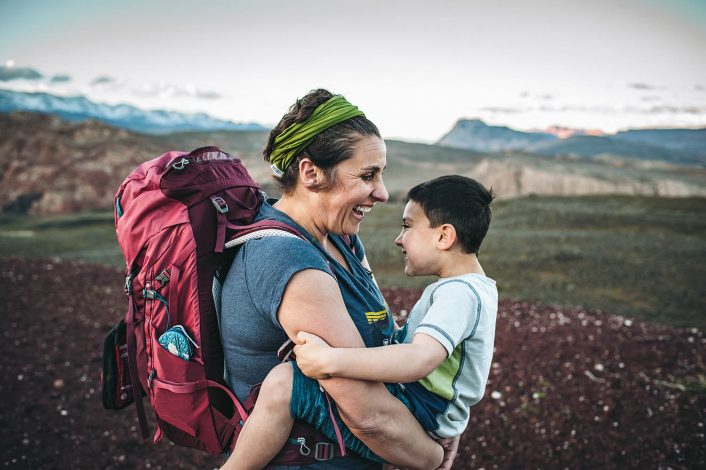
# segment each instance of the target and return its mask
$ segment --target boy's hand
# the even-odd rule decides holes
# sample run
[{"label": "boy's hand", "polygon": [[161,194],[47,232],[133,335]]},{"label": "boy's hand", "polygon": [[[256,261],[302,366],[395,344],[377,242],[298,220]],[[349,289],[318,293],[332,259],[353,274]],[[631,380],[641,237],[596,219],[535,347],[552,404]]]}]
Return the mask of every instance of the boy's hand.
[{"label": "boy's hand", "polygon": [[325,371],[330,362],[329,356],[332,349],[325,341],[318,336],[307,332],[300,331],[297,336],[297,344],[293,351],[296,356],[296,362],[301,371],[307,376],[313,379],[326,379],[331,376]]},{"label": "boy's hand", "polygon": [[457,454],[458,447],[460,439],[460,435],[453,438],[441,439],[436,441],[444,448],[444,456],[442,462],[440,466],[437,470],[446,470],[450,469]]}]

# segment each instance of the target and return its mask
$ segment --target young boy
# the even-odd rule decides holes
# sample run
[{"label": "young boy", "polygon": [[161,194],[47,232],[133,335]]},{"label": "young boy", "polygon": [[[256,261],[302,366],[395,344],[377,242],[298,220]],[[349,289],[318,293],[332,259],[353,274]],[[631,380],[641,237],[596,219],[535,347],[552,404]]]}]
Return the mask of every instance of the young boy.
[{"label": "young boy", "polygon": [[[490,204],[494,196],[479,183],[469,178],[454,175],[441,177],[421,184],[410,190],[403,216],[403,228],[395,243],[405,254],[405,274],[412,276],[436,275],[441,279],[427,287],[411,311],[406,325],[395,336],[401,344],[372,348],[331,348],[318,336],[301,332],[294,350],[297,360],[294,370],[294,389],[300,394],[302,380],[296,378],[302,373],[311,378],[339,377],[393,383],[387,386],[409,409],[428,433],[436,439],[456,437],[465,430],[469,416],[469,408],[483,397],[492,358],[498,298],[495,282],[486,276],[478,260],[480,246],[487,232],[491,218]],[[263,386],[255,410],[240,435],[233,453],[224,468],[263,468],[277,454],[288,438],[294,417],[320,426],[328,417],[329,409],[314,409],[308,404],[296,404],[292,390],[277,390]],[[290,407],[268,407],[266,413],[257,413],[260,400],[272,394],[284,394],[291,399]],[[347,447],[367,458],[380,459],[344,428],[343,437]],[[323,433],[331,434],[330,426],[324,426]]]}]

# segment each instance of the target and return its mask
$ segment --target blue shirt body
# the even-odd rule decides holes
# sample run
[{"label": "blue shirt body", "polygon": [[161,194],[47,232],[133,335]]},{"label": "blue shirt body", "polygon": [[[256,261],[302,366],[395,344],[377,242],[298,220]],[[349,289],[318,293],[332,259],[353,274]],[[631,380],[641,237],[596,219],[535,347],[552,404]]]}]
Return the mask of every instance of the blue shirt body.
[{"label": "blue shirt body", "polygon": [[[316,269],[327,273],[336,279],[347,310],[367,347],[387,345],[394,330],[393,319],[379,290],[373,281],[372,274],[360,264],[364,256],[364,248],[356,236],[351,236],[349,241],[338,235],[329,235],[329,239],[344,256],[350,271],[328,254],[315,238],[285,214],[271,206],[272,200],[267,200],[262,206],[256,220],[270,219],[284,222],[298,230],[307,239],[273,236],[249,241],[239,249],[223,285],[221,300],[221,334],[223,343],[227,376],[230,387],[240,400],[245,400],[252,386],[263,381],[268,372],[279,363],[276,352],[288,338],[277,319],[277,313],[286,285],[294,274],[305,269]],[[338,468],[379,468],[379,464],[354,458],[335,460],[306,467],[311,469]],[[313,291],[318,286],[310,286]],[[322,316],[328,313],[322,310]]]}]

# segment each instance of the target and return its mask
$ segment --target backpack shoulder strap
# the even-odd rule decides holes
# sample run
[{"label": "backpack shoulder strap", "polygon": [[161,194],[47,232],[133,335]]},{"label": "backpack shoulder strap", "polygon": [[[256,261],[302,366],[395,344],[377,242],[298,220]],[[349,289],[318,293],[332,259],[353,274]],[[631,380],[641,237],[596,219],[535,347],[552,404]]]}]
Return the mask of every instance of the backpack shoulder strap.
[{"label": "backpack shoulder strap", "polygon": [[357,256],[355,245],[355,244],[351,236],[343,234],[342,237],[351,250],[352,253]]},{"label": "backpack shoulder strap", "polygon": [[224,244],[226,249],[239,246],[252,239],[262,238],[272,236],[295,237],[306,241],[303,235],[293,227],[282,222],[271,220],[263,220],[252,224],[243,226],[232,226],[236,231],[236,236]]}]

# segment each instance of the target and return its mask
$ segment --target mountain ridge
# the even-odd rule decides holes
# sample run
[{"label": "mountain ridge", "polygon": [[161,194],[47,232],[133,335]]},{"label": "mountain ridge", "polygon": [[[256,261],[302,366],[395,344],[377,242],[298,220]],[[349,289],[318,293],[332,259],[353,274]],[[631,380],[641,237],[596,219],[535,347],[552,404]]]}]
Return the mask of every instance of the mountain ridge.
[{"label": "mountain ridge", "polygon": [[571,156],[593,159],[614,156],[639,160],[666,161],[679,164],[706,166],[706,129],[631,129],[611,134],[597,135],[579,132],[562,139],[551,133],[518,131],[505,126],[489,125],[478,119],[461,119],[436,143],[439,145],[478,151],[493,151],[497,152],[518,151],[548,156]]},{"label": "mountain ridge", "polygon": [[115,127],[148,134],[162,134],[183,131],[201,131],[218,130],[241,131],[263,131],[268,128],[256,123],[238,123],[213,117],[204,113],[186,113],[164,110],[144,110],[128,104],[114,104],[97,103],[83,96],[60,96],[42,92],[31,93],[0,89],[0,112],[5,113],[20,111],[56,114],[69,121],[82,121],[88,119],[95,119]]},{"label": "mountain ridge", "polygon": [[492,126],[479,119],[460,119],[451,130],[438,141],[437,145],[462,148],[483,152],[498,152],[523,149],[530,145],[540,142],[557,140],[557,136],[547,133],[518,131],[505,126]]}]

